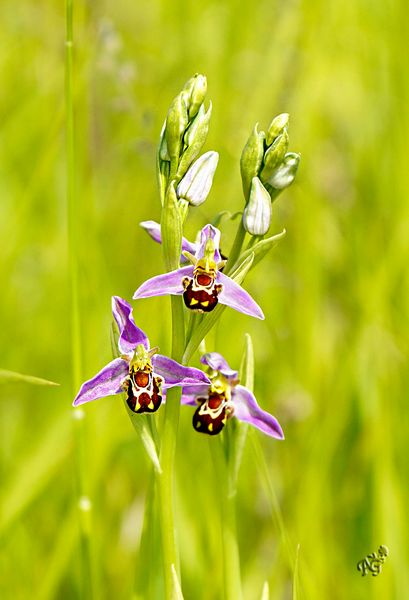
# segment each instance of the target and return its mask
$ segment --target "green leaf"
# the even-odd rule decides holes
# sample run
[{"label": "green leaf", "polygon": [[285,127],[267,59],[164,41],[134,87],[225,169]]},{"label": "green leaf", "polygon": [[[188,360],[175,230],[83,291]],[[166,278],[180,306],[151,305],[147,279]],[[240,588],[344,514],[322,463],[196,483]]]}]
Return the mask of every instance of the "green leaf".
[{"label": "green leaf", "polygon": [[265,581],[262,592],[260,600],[269,600],[270,596],[269,591],[269,586],[267,581]]},{"label": "green leaf", "polygon": [[252,264],[252,269],[262,260],[269,250],[275,246],[280,240],[284,238],[286,234],[285,228],[283,231],[268,238],[261,240],[255,244],[250,248],[244,251],[240,256],[239,261],[242,262],[247,260],[249,256],[254,255],[254,260]]},{"label": "green leaf", "polygon": [[293,579],[293,589],[292,600],[299,600],[300,596],[299,591],[299,556],[300,544],[298,544],[296,549],[296,553],[294,566]]},{"label": "green leaf", "polygon": [[172,600],[183,600],[183,595],[181,587],[177,573],[174,564],[171,565],[172,572],[173,584]]},{"label": "green leaf", "polygon": [[26,383],[34,385],[53,386],[59,386],[60,384],[44,379],[34,376],[23,374],[17,372],[6,370],[0,369],[0,383]]}]

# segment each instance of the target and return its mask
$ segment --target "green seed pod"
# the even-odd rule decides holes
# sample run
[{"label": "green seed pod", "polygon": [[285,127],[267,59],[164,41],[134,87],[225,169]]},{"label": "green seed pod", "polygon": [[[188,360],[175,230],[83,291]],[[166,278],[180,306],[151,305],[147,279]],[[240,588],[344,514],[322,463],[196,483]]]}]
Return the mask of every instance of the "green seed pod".
[{"label": "green seed pod", "polygon": [[272,212],[271,202],[269,193],[264,187],[258,177],[254,177],[252,180],[249,200],[245,208],[243,215],[243,225],[246,231],[255,236],[265,235],[270,227]]},{"label": "green seed pod", "polygon": [[180,153],[182,136],[188,124],[188,116],[186,102],[186,92],[181,92],[173,101],[168,111],[166,122],[165,138],[166,140],[168,154],[171,160],[178,160]]},{"label": "green seed pod", "polygon": [[276,137],[283,133],[284,130],[288,128],[289,122],[289,113],[282,113],[275,117],[272,121],[268,129],[266,136],[266,142],[267,146],[271,145]]},{"label": "green seed pod", "polygon": [[247,142],[242,151],[240,162],[240,166],[243,190],[246,202],[249,196],[251,184],[253,177],[257,177],[261,168],[264,154],[264,142],[265,136],[264,132],[258,132],[257,129],[258,124],[256,124],[253,131],[249,137]]},{"label": "green seed pod", "polygon": [[181,158],[177,172],[176,178],[181,179],[185,174],[191,164],[199,154],[205,142],[207,137],[212,110],[212,105],[211,102],[206,113],[203,104],[201,106],[195,118],[186,132],[184,138],[184,143],[186,147]]},{"label": "green seed pod", "polygon": [[282,163],[269,178],[267,183],[273,188],[277,190],[282,190],[290,186],[293,182],[296,176],[301,157],[299,154],[290,152],[286,154]]},{"label": "green seed pod", "polygon": [[288,149],[289,139],[288,133],[285,129],[274,141],[272,145],[268,149],[264,156],[264,165],[259,176],[263,182],[268,181],[270,176],[274,173],[275,169],[281,164]]}]

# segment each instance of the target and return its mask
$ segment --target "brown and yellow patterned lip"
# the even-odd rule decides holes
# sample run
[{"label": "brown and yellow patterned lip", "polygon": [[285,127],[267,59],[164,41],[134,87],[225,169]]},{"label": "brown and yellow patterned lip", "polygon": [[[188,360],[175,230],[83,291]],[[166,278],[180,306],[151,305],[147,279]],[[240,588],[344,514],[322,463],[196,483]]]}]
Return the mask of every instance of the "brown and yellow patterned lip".
[{"label": "brown and yellow patterned lip", "polygon": [[152,370],[145,369],[130,372],[130,373],[123,383],[123,388],[127,396],[126,400],[127,404],[131,411],[139,414],[148,412],[149,413],[155,412],[160,406],[162,402],[162,387],[163,377],[153,375]]}]

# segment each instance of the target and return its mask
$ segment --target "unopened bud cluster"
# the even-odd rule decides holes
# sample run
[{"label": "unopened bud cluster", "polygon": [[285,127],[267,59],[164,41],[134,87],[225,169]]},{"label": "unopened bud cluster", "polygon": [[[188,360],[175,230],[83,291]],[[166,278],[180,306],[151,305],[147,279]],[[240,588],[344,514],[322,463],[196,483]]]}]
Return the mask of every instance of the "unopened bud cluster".
[{"label": "unopened bud cluster", "polygon": [[210,190],[218,160],[218,153],[210,151],[199,157],[208,133],[212,107],[211,103],[206,111],[204,103],[207,90],[207,82],[206,77],[200,74],[195,74],[185,85],[183,89],[175,98],[170,106],[161,136],[158,155],[161,191],[165,192],[169,182],[175,182],[177,196],[182,213],[187,210],[188,205],[198,206],[205,201]]},{"label": "unopened bud cluster", "polygon": [[288,151],[289,141],[288,129],[289,117],[288,113],[282,113],[273,119],[266,133],[258,130],[256,124],[242,152],[240,163],[243,190],[246,201],[246,205],[243,216],[243,224],[246,231],[253,235],[264,235],[269,229],[271,218],[271,203],[283,189],[287,188],[295,179],[301,155]]}]

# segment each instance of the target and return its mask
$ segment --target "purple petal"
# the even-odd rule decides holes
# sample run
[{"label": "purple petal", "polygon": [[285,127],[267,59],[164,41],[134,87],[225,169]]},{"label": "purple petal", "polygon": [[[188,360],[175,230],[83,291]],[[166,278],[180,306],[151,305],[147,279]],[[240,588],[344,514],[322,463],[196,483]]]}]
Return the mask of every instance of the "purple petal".
[{"label": "purple petal", "polygon": [[[154,221],[150,220],[148,221],[140,222],[140,226],[146,230],[153,240],[159,243],[162,243],[161,230],[160,224]],[[187,251],[194,255],[198,249],[198,245],[189,241],[184,237],[182,237],[182,250]],[[186,262],[186,258],[181,254],[181,260]]]},{"label": "purple petal", "polygon": [[280,439],[284,439],[284,434],[277,420],[270,414],[260,408],[253,394],[248,389],[241,385],[236,385],[232,391],[232,396],[234,407],[234,416],[244,422],[249,423],[268,435]]},{"label": "purple petal", "polygon": [[197,407],[196,398],[203,397],[207,398],[208,394],[209,386],[203,384],[201,385],[183,387],[182,389],[181,404],[186,405]]},{"label": "purple petal", "polygon": [[210,381],[203,371],[196,368],[183,366],[174,360],[159,354],[155,354],[152,358],[152,365],[154,372],[164,378],[164,388],[167,388],[180,385],[184,387],[187,386],[196,386],[199,384],[210,384]]},{"label": "purple petal", "polygon": [[214,255],[214,259],[217,264],[222,260],[221,257],[219,248],[220,244],[220,230],[208,223],[201,231],[200,241],[200,245],[197,251],[196,258],[199,259],[203,257],[206,245],[206,243],[209,238],[213,239],[215,248]]},{"label": "purple petal", "polygon": [[223,288],[218,297],[220,303],[229,306],[242,313],[261,319],[265,318],[263,313],[260,307],[244,289],[232,279],[220,272],[218,272],[216,277],[217,282],[222,284]]},{"label": "purple petal", "polygon": [[238,371],[232,370],[222,355],[216,352],[211,352],[203,355],[200,360],[204,364],[205,364],[215,371],[219,371],[223,375],[229,380],[237,380],[238,376]]},{"label": "purple petal", "polygon": [[171,294],[172,295],[181,295],[184,291],[182,281],[184,277],[193,277],[193,266],[189,266],[151,278],[144,282],[136,291],[133,296],[134,299]]},{"label": "purple petal", "polygon": [[147,220],[149,221],[144,221],[139,223],[140,226],[145,229],[150,236],[154,241],[158,243],[162,243],[161,230],[160,224],[152,220]]},{"label": "purple petal", "polygon": [[112,296],[112,309],[113,315],[118,325],[120,332],[118,343],[119,350],[123,353],[128,353],[134,350],[138,344],[142,344],[149,350],[149,342],[144,332],[136,326],[132,314],[132,307],[123,299],[117,296]]},{"label": "purple petal", "polygon": [[105,366],[97,375],[83,384],[74,400],[73,405],[76,406],[103,397],[122,392],[121,383],[127,375],[129,371],[128,363],[120,358],[116,358]]}]

